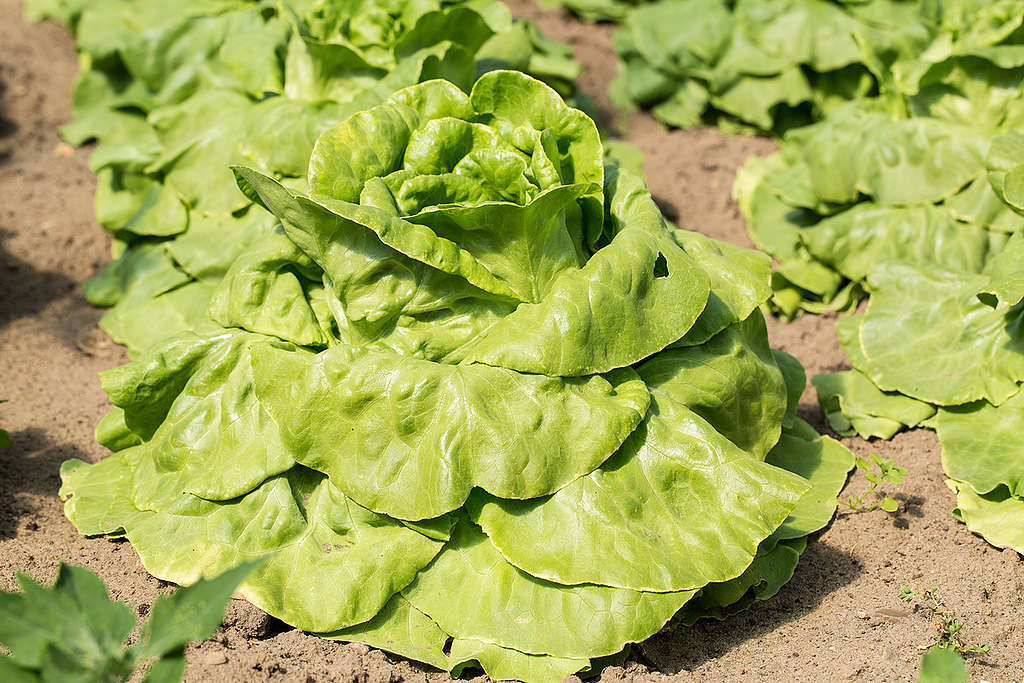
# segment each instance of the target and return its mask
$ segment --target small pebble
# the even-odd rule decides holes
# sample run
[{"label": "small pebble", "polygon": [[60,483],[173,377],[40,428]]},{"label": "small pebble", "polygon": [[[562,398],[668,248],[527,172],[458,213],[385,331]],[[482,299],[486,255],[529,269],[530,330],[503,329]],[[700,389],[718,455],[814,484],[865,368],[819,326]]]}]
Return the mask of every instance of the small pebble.
[{"label": "small pebble", "polygon": [[208,666],[213,666],[226,664],[228,660],[227,656],[223,652],[215,651],[201,653],[196,659],[198,664]]}]

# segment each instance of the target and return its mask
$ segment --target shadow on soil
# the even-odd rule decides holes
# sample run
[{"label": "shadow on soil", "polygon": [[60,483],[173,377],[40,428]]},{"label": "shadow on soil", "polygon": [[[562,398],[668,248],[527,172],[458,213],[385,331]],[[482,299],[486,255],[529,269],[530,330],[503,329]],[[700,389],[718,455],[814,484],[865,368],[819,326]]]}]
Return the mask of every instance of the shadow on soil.
[{"label": "shadow on soil", "polygon": [[64,461],[71,458],[91,460],[86,453],[72,444],[53,442],[44,431],[35,427],[10,433],[13,446],[8,449],[0,450],[0,471],[3,475],[0,479],[0,540],[13,538],[23,530],[34,531],[32,518],[37,510],[37,504],[29,497],[22,494],[55,498],[60,485],[59,469]]},{"label": "shadow on soil", "polygon": [[14,232],[0,227],[0,329],[16,319],[37,314],[55,300],[74,295],[76,283],[61,273],[41,271],[11,253],[5,248],[4,241],[10,238]]},{"label": "shadow on soil", "polygon": [[18,126],[6,116],[6,108],[4,104],[8,88],[4,82],[0,79],[0,165],[10,157],[11,153],[6,144],[2,144],[5,138],[12,136],[18,130]]},{"label": "shadow on soil", "polygon": [[669,628],[654,636],[639,646],[641,657],[635,657],[648,667],[664,674],[676,674],[695,669],[704,663],[724,656],[747,640],[765,635],[785,624],[815,610],[824,597],[851,583],[864,569],[852,555],[820,542],[811,542],[802,556],[792,579],[776,596],[724,621],[703,620],[691,628]]},{"label": "shadow on soil", "polygon": [[669,200],[659,196],[653,196],[654,201],[664,216],[673,224],[678,224],[680,219],[680,212],[677,206]]}]

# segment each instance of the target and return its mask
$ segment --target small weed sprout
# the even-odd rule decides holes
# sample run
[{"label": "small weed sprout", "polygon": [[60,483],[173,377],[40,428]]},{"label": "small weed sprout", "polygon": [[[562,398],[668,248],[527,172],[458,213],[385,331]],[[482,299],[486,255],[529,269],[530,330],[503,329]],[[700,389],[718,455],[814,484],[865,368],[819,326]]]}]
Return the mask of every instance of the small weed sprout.
[{"label": "small weed sprout", "polygon": [[[898,504],[896,500],[877,491],[878,486],[885,480],[895,485],[902,484],[908,469],[895,467],[893,460],[883,457],[874,451],[869,454],[870,462],[861,457],[857,457],[855,463],[857,469],[863,471],[864,478],[869,484],[868,490],[856,498],[850,495],[846,501],[839,499],[838,503],[851,511],[860,512],[868,512],[878,508],[890,513],[895,513],[898,509]],[[877,473],[873,470],[872,463],[879,468]],[[867,502],[868,497],[874,497],[873,502]]]},{"label": "small weed sprout", "polygon": [[934,646],[946,649],[950,649],[960,654],[969,653],[976,653],[983,654],[988,652],[990,648],[987,644],[966,644],[961,640],[959,634],[966,624],[961,620],[956,618],[948,609],[937,594],[937,587],[923,591],[903,585],[899,594],[899,599],[909,605],[913,605],[917,601],[932,612],[934,623],[937,631],[931,643],[919,649],[928,649]]}]

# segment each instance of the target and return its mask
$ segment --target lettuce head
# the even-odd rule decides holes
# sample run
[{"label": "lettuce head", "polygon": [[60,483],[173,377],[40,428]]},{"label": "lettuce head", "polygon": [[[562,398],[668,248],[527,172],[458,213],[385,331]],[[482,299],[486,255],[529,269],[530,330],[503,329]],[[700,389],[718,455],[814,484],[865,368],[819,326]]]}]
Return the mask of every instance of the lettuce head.
[{"label": "lettuce head", "polygon": [[639,177],[607,162],[595,124],[546,85],[517,71],[495,71],[480,77],[468,95],[449,81],[433,80],[406,88],[322,132],[312,149],[304,184],[290,187],[251,167],[234,168],[241,190],[279,223],[240,254],[210,297],[209,327],[170,338],[102,377],[115,408],[97,432],[114,454],[94,464],[70,460],[61,470],[67,515],[82,533],[127,536],[151,574],[185,585],[257,556],[265,559],[241,587],[244,597],[290,624],[331,639],[364,642],[457,673],[472,664],[499,678],[549,682],[586,670],[661,629],[671,619],[719,618],[771,596],[790,576],[809,535],[829,522],[853,456],[794,416],[806,380],[797,361],[769,347],[760,305],[770,296],[768,261],[758,254],[669,227]]}]

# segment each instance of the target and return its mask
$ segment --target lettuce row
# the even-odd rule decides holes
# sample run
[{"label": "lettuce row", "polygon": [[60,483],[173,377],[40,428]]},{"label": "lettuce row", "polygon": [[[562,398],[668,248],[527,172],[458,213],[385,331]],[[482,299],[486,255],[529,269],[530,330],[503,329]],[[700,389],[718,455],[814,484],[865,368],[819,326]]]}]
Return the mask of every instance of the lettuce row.
[{"label": "lettuce row", "polygon": [[125,535],[153,575],[185,585],[249,559],[265,558],[240,589],[249,600],[284,621],[327,638],[367,643],[453,672],[477,665],[494,677],[547,682],[592,669],[673,619],[719,618],[771,596],[789,579],[809,535],[830,522],[853,455],[794,416],[806,380],[796,359],[770,349],[760,305],[771,295],[766,257],[668,226],[639,177],[606,161],[595,124],[546,85],[518,72],[498,71],[481,76],[468,95],[448,81],[434,80],[406,88],[323,132],[312,148],[305,182],[288,186],[253,168],[235,167],[240,189],[281,224],[253,238],[212,293],[208,326],[167,339],[101,379],[115,407],[96,434],[115,453],[93,465],[71,460],[61,470],[67,516],[83,534]]},{"label": "lettuce row", "polygon": [[1024,372],[1021,296],[1024,292],[1020,165],[1024,149],[1019,131],[1024,123],[1024,103],[1018,86],[1024,71],[1024,10],[1019,3],[922,3],[919,15],[930,33],[926,49],[900,54],[872,40],[860,40],[868,64],[888,64],[887,69],[876,69],[878,96],[841,104],[818,123],[786,132],[777,155],[748,161],[738,174],[733,190],[755,243],[776,259],[771,306],[786,318],[803,312],[852,311],[866,294],[871,300],[861,312],[839,320],[836,332],[855,370],[818,376],[813,381],[830,426],[841,434],[888,439],[901,429],[921,426],[936,429],[943,449],[943,465],[958,500],[956,515],[994,544],[1024,551],[1020,534],[1019,446],[1012,434]]},{"label": "lettuce row", "polygon": [[[865,311],[839,320],[836,333],[855,370],[815,377],[813,381],[831,427],[841,434],[889,438],[902,429],[922,426],[935,429],[943,448],[943,466],[959,499],[956,515],[994,544],[1024,551],[1015,510],[1024,494],[1017,480],[1024,474],[1015,426],[1023,407],[1019,390],[1024,377],[1024,325],[1021,216],[1013,200],[1021,153],[1021,136],[929,117],[893,120],[852,106],[847,112],[788,136],[778,158],[751,161],[735,186],[755,239],[779,258],[773,302],[785,312],[846,307],[855,297],[844,298],[841,292],[861,288],[871,295]],[[819,289],[810,274],[830,283],[830,289]],[[850,161],[841,166],[829,162],[845,154]]]},{"label": "lettuce row", "polygon": [[95,202],[97,220],[115,234],[114,262],[85,285],[86,297],[96,305],[111,307],[100,326],[135,354],[174,331],[201,328],[212,291],[236,256],[273,229],[274,220],[238,191],[228,165],[245,163],[288,183],[302,185],[312,145],[319,133],[360,110],[378,103],[399,88],[441,76],[468,90],[477,74],[500,67],[528,70],[569,95],[580,69],[567,47],[544,38],[531,23],[514,20],[503,4],[488,0],[456,2],[301,0],[290,1],[200,0],[171,4],[148,1],[83,2],[39,0],[26,4],[29,17],[63,20],[74,31],[83,67],[74,89],[74,120],[61,129],[69,143],[99,142],[89,162],[99,179]]},{"label": "lettuce row", "polygon": [[846,100],[877,95],[881,81],[895,60],[923,51],[936,30],[919,11],[919,3],[912,0],[876,0],[846,3],[823,0],[660,0],[629,12],[615,36],[615,48],[622,61],[621,73],[610,89],[619,106],[649,108],[654,116],[670,127],[690,127],[713,122],[732,131],[780,131],[817,120]]},{"label": "lettuce row", "polygon": [[1014,0],[952,0],[943,3],[920,0],[874,0],[851,2],[832,0],[661,0],[629,11],[614,39],[623,63],[619,78],[612,85],[612,96],[621,106],[649,108],[654,116],[671,127],[689,127],[713,122],[731,131],[780,132],[821,119],[849,100],[875,100],[890,112],[919,115],[922,110],[944,109],[947,115],[972,125],[983,122],[985,112],[1014,97],[1019,80],[1022,9]]},{"label": "lettuce row", "polygon": [[980,275],[1024,222],[1001,197],[996,181],[987,179],[991,167],[995,179],[1000,147],[993,140],[1023,124],[1020,91],[990,100],[967,101],[959,94],[996,89],[990,72],[980,69],[969,72],[953,69],[951,78],[904,100],[917,114],[896,117],[879,102],[848,102],[822,122],[788,132],[777,156],[749,159],[737,176],[733,193],[747,219],[752,240],[779,261],[775,275],[773,305],[787,318],[803,311],[851,310],[863,294],[871,270],[879,261],[929,263]]}]

